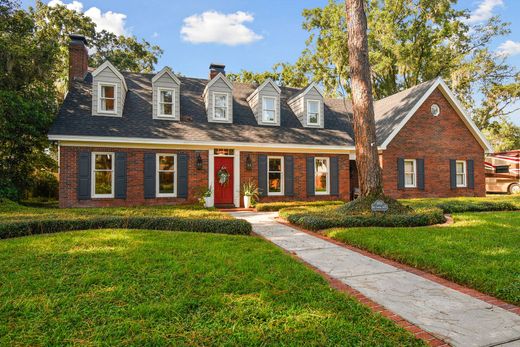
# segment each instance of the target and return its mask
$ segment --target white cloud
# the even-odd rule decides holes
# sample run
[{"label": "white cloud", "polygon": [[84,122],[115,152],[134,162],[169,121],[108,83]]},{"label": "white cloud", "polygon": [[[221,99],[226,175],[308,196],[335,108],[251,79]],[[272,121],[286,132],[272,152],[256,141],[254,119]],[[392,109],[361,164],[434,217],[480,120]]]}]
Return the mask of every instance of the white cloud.
[{"label": "white cloud", "polygon": [[511,56],[520,54],[520,42],[516,42],[511,40],[507,40],[498,47],[497,54],[500,56]]},{"label": "white cloud", "polygon": [[[127,35],[129,31],[127,30],[125,21],[127,17],[126,14],[109,11],[102,13],[100,9],[96,7],[92,7],[84,12],[84,15],[91,18],[96,25],[96,31],[106,30],[117,35]],[[52,0],[47,4],[51,7],[61,5],[71,10],[78,12],[83,12],[84,7],[82,3],[75,0],[70,3],[65,3],[60,0]]]},{"label": "white cloud", "polygon": [[504,6],[503,0],[482,0],[475,11],[473,11],[468,21],[470,23],[478,23],[483,22],[487,20],[493,16],[493,11],[496,7],[500,6]]},{"label": "white cloud", "polygon": [[255,19],[252,14],[241,11],[229,14],[225,14],[214,11],[207,11],[201,14],[195,14],[184,19],[184,23],[181,29],[181,35],[182,39],[188,42],[196,44],[203,43],[217,43],[232,46],[251,43],[262,39],[263,37],[244,25],[244,23],[251,22]]}]

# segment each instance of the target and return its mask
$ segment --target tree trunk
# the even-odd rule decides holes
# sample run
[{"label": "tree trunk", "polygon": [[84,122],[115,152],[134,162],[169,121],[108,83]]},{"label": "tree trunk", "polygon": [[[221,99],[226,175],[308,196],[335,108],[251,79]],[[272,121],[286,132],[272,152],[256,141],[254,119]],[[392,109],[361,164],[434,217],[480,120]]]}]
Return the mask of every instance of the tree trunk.
[{"label": "tree trunk", "polygon": [[361,196],[378,195],[383,194],[382,177],[376,139],[374,112],[371,77],[368,52],[367,21],[364,6],[365,0],[346,0],[346,8],[348,32],[349,66],[350,67],[353,113],[356,154],[356,160],[358,172]]}]

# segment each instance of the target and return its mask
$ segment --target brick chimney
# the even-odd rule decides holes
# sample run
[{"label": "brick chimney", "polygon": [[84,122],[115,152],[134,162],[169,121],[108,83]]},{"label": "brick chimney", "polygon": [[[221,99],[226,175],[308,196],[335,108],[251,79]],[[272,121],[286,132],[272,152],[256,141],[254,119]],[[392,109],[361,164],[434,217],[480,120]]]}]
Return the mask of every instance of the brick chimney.
[{"label": "brick chimney", "polygon": [[88,56],[87,41],[85,37],[81,35],[75,34],[70,34],[69,53],[69,90],[73,80],[83,80],[88,69]]},{"label": "brick chimney", "polygon": [[225,75],[225,65],[221,64],[219,64],[211,63],[209,67],[210,71],[209,72],[209,79],[211,80],[215,77],[220,73],[221,73]]}]

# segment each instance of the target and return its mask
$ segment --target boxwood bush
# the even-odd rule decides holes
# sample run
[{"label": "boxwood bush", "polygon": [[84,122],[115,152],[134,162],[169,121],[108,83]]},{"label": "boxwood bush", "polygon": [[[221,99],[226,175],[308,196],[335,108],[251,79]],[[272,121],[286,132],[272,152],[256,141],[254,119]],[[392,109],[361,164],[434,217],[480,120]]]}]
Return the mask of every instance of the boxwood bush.
[{"label": "boxwood bush", "polygon": [[64,231],[113,228],[163,230],[182,231],[249,235],[252,230],[251,224],[245,220],[233,219],[186,218],[180,217],[134,216],[129,217],[113,216],[107,216],[87,219],[52,219],[30,220],[0,223],[0,239],[39,234],[52,233]]},{"label": "boxwood bush", "polygon": [[414,212],[403,214],[360,214],[354,215],[341,213],[335,210],[327,211],[310,210],[306,208],[297,208],[293,209],[284,209],[280,211],[280,215],[291,223],[306,229],[315,231],[320,230],[338,227],[367,227],[371,226],[390,227],[405,227],[424,226],[443,223],[446,221],[442,210],[438,208],[419,209]]},{"label": "boxwood bush", "polygon": [[261,211],[265,212],[272,211],[278,211],[285,208],[288,208],[304,206],[323,206],[338,205],[342,205],[346,202],[336,200],[330,201],[326,201],[320,200],[322,201],[297,201],[283,202],[261,203],[257,203],[255,207],[257,211]]},{"label": "boxwood bush", "polygon": [[489,211],[509,211],[520,210],[520,196],[490,196],[486,197],[468,197],[446,198],[407,199],[401,200],[402,203],[415,209],[429,207],[437,207],[442,209],[446,213],[482,212]]}]

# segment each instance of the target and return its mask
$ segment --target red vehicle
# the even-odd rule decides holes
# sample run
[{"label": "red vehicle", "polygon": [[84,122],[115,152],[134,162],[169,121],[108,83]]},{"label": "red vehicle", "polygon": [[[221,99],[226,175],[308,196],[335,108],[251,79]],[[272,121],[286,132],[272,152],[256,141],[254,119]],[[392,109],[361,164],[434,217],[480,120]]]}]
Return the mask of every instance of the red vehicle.
[{"label": "red vehicle", "polygon": [[486,178],[486,192],[499,193],[520,194],[520,150],[514,150],[510,151],[490,154],[485,158]]}]

